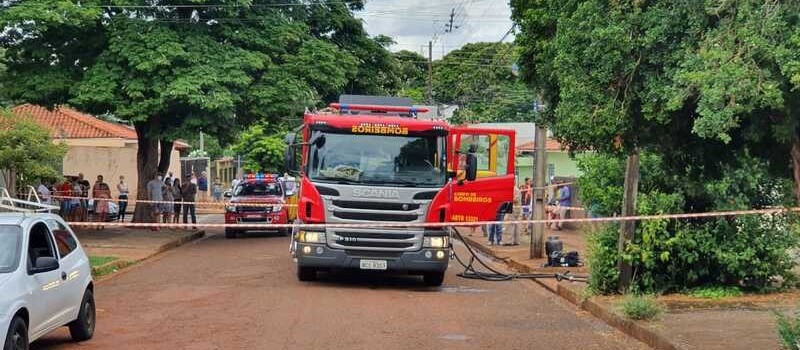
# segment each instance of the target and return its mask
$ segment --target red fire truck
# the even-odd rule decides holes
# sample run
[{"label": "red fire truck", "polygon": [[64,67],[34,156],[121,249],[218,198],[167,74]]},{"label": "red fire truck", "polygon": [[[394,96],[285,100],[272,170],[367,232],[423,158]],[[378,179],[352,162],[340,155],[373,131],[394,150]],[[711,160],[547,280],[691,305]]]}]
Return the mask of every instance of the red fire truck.
[{"label": "red fire truck", "polygon": [[[315,280],[318,271],[338,269],[383,270],[422,275],[426,285],[442,285],[450,255],[451,227],[432,226],[427,227],[419,223],[490,221],[497,217],[498,212],[511,210],[514,181],[514,131],[451,126],[444,121],[416,119],[416,114],[427,111],[404,104],[387,105],[386,98],[378,98],[376,104],[333,103],[326,111],[305,114],[303,125],[287,137],[287,168],[299,176],[298,223],[317,224],[359,224],[344,228],[294,229],[292,251],[297,263],[297,276],[301,281]],[[388,222],[392,227],[380,226]]]}]

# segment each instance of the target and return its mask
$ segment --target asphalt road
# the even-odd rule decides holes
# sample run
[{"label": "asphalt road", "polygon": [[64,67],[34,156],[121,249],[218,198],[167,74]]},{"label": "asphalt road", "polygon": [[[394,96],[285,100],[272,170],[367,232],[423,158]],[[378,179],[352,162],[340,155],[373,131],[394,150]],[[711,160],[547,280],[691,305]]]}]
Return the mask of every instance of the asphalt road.
[{"label": "asphalt road", "polygon": [[65,328],[33,343],[32,349],[378,349],[582,349],[647,349],[644,345],[584,313],[530,281],[490,282],[462,279],[456,276],[459,267],[452,264],[443,288],[427,288],[418,277],[346,274],[324,276],[319,282],[305,283],[297,281],[293,264],[288,255],[288,238],[259,235],[227,241],[219,233],[213,234],[164,254],[97,286],[98,324],[94,340],[79,344],[72,343]]}]

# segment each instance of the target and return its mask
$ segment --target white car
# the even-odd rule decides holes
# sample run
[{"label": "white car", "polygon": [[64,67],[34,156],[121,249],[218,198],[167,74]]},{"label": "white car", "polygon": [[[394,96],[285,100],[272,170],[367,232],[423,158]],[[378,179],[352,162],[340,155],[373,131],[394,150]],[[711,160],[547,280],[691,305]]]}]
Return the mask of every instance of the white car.
[{"label": "white car", "polygon": [[0,213],[0,339],[3,343],[3,350],[28,350],[29,343],[62,326],[68,326],[72,338],[78,342],[92,338],[95,327],[95,307],[90,262],[73,232],[59,215],[39,213]]}]

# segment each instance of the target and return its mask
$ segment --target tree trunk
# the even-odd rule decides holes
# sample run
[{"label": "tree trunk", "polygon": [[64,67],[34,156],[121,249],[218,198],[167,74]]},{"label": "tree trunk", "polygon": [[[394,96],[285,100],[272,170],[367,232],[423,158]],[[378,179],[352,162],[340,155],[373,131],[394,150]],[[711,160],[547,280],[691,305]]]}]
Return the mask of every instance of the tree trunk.
[{"label": "tree trunk", "polygon": [[159,149],[160,155],[158,167],[158,172],[162,174],[166,174],[169,169],[171,159],[171,155],[174,143],[174,141],[169,141],[162,139],[160,141],[160,145]]},{"label": "tree trunk", "polygon": [[[137,153],[137,171],[138,177],[137,196],[136,200],[148,200],[147,182],[157,176],[159,155],[158,154],[158,139],[150,136],[151,126],[147,121],[142,123],[136,123],[135,126],[137,133],[138,146]],[[153,221],[151,205],[147,203],[136,202],[133,221],[144,223]]]},{"label": "tree trunk", "polygon": [[796,135],[793,140],[791,150],[791,154],[793,169],[796,202],[800,206],[800,136]]},{"label": "tree trunk", "polygon": [[[640,172],[639,165],[639,152],[637,147],[628,156],[626,166],[624,185],[623,203],[622,212],[623,217],[635,215],[636,209],[636,199],[638,192],[638,184]],[[621,221],[618,242],[618,247],[619,257],[618,261],[619,277],[619,288],[621,292],[626,292],[632,281],[632,266],[622,258],[628,243],[634,239],[636,221]]]}]

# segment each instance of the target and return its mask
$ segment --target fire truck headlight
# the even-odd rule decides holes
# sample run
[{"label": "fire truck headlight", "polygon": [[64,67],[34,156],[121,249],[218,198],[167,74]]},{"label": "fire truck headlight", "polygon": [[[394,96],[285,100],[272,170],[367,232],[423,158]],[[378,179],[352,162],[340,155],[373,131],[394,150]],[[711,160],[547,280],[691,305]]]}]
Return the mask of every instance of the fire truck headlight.
[{"label": "fire truck headlight", "polygon": [[228,205],[225,207],[226,211],[231,212],[236,212],[236,206],[230,205]]},{"label": "fire truck headlight", "polygon": [[449,246],[449,238],[442,236],[438,236],[436,237],[424,237],[423,242],[423,247],[428,248],[444,248]]},{"label": "fire truck headlight", "polygon": [[297,241],[304,243],[326,243],[326,236],[324,232],[304,231],[299,231],[297,237]]}]

